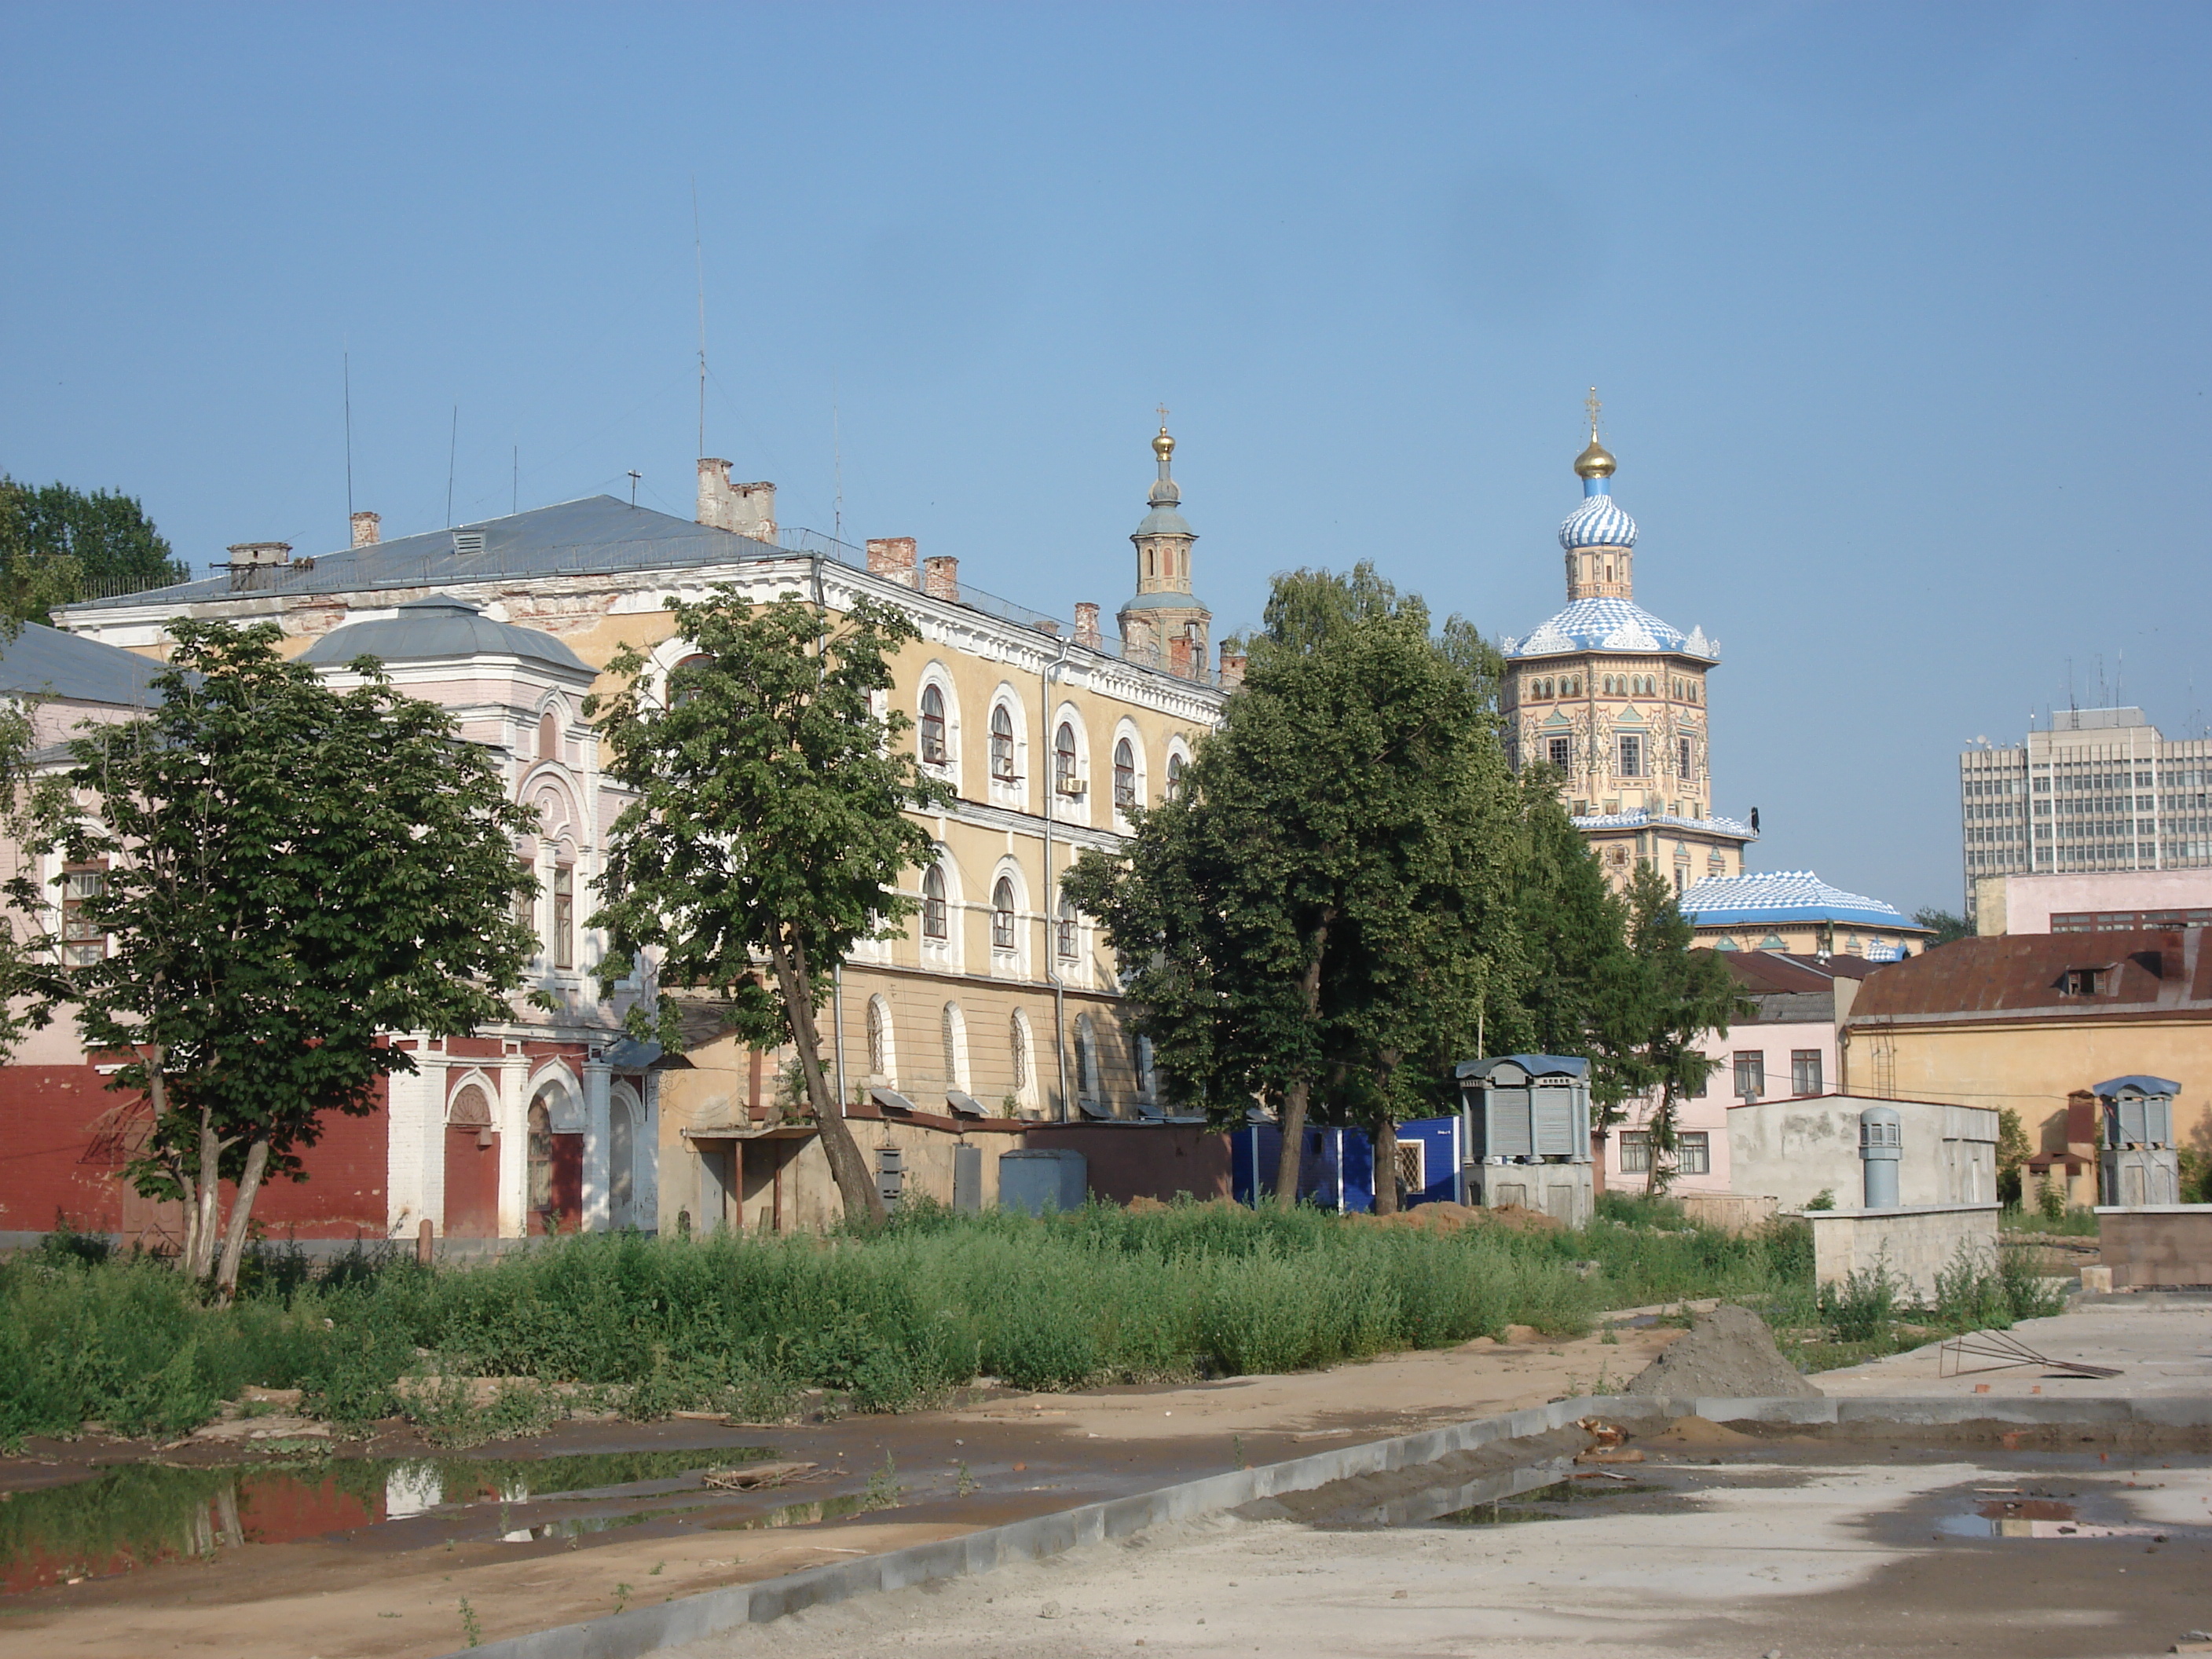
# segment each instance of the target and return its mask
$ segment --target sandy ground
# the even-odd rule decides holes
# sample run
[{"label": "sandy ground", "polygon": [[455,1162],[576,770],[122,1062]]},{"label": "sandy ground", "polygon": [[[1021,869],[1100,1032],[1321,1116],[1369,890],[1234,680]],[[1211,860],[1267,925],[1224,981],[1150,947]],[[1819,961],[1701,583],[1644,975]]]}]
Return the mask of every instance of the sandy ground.
[{"label": "sandy ground", "polygon": [[[1926,1512],[1955,1507],[1978,1485],[2014,1486],[2020,1469],[1978,1459],[1887,1465],[1740,1463],[1727,1471],[1680,1471],[1710,1486],[1671,1514],[1624,1514],[1544,1524],[1327,1531],[1285,1522],[1245,1523],[1229,1517],[963,1580],[855,1600],[677,1650],[684,1659],[826,1659],[892,1651],[977,1659],[1143,1653],[1170,1659],[1269,1654],[1510,1659],[1598,1651],[1615,1659],[1654,1656],[2013,1656],[2037,1659],[2164,1653],[2179,1635],[2212,1620],[2212,1546],[2198,1540],[2075,1541],[1937,1538]],[[2204,1512],[2212,1478],[2203,1469],[2156,1472],[2174,1509]]]},{"label": "sandy ground", "polygon": [[[1241,1378],[1183,1388],[1119,1389],[1066,1395],[995,1394],[964,1409],[800,1427],[729,1431],[702,1425],[611,1425],[562,1431],[510,1449],[523,1455],[682,1444],[754,1443],[841,1472],[821,1485],[761,1498],[760,1506],[858,1491],[890,1454],[908,1492],[899,1510],[789,1531],[702,1532],[660,1522],[557,1544],[476,1543],[397,1553],[364,1534],[224,1550],[214,1563],[166,1565],[9,1598],[0,1615],[0,1656],[106,1659],[178,1654],[260,1659],[424,1659],[465,1645],[463,1601],[482,1640],[604,1615],[617,1608],[926,1540],[1360,1438],[1383,1437],[1618,1385],[1680,1333],[1665,1327],[1553,1343],[1517,1327],[1506,1344],[1490,1341],[1291,1376]],[[957,1495],[953,1471],[965,1464],[978,1486]],[[37,1471],[21,1468],[15,1484],[33,1484]],[[10,1482],[9,1460],[0,1460],[0,1487]]]}]

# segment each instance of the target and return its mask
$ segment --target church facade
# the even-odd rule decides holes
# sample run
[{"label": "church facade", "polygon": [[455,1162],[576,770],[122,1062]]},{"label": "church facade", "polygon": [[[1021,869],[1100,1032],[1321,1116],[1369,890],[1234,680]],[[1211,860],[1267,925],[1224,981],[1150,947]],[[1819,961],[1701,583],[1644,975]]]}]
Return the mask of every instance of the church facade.
[{"label": "church facade", "polygon": [[1594,403],[1589,443],[1574,462],[1585,499],[1559,527],[1568,605],[1525,637],[1502,641],[1506,666],[1501,696],[1510,759],[1516,769],[1546,765],[1558,778],[1559,794],[1616,889],[1625,887],[1637,865],[1648,865],[1670,878],[1678,894],[1702,881],[1739,875],[1755,828],[1714,810],[1708,677],[1720,659],[1719,647],[1696,627],[1686,633],[1634,604],[1632,570],[1638,526],[1610,495],[1616,460],[1598,441]]}]

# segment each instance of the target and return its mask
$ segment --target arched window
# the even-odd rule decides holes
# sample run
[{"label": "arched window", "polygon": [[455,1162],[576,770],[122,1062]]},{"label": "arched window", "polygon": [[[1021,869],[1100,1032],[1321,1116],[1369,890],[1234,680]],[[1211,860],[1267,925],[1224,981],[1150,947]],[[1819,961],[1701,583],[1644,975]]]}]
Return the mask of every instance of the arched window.
[{"label": "arched window", "polygon": [[1137,805],[1136,770],[1133,748],[1127,738],[1117,741],[1114,753],[1114,798],[1116,809],[1125,811]]},{"label": "arched window", "polygon": [[991,775],[996,781],[1011,783],[1017,781],[1015,736],[1011,712],[1005,703],[994,707],[990,719],[990,755]]},{"label": "arched window", "polygon": [[1182,780],[1187,764],[1180,753],[1170,753],[1167,763],[1166,794],[1169,799],[1180,799]]},{"label": "arched window", "polygon": [[574,872],[572,865],[558,864],[552,872],[552,950],[554,967],[565,970],[574,967]]},{"label": "arched window", "polygon": [[541,717],[538,727],[537,752],[538,759],[556,761],[560,758],[558,722],[554,713],[548,709]]},{"label": "arched window", "polygon": [[957,1003],[946,1002],[941,1012],[941,1031],[945,1080],[953,1088],[966,1092],[969,1087],[964,1022],[964,1016]]},{"label": "arched window", "polygon": [[1028,1029],[1020,1012],[1016,1010],[1009,1018],[1009,1047],[1012,1086],[1018,1097],[1025,1093],[1030,1085],[1030,1060]]},{"label": "arched window", "polygon": [[994,884],[992,897],[992,944],[994,950],[1012,951],[1017,945],[1014,885],[1010,877],[1001,876]]},{"label": "arched window", "polygon": [[1079,792],[1077,769],[1077,750],[1075,734],[1072,723],[1061,722],[1055,735],[1054,762],[1054,787],[1062,793],[1072,795]]},{"label": "arched window", "polygon": [[869,1072],[872,1075],[893,1080],[894,1073],[890,1011],[884,998],[877,996],[870,999],[866,1011],[866,1036]]},{"label": "arched window", "polygon": [[1079,1098],[1096,1100],[1099,1096],[1097,1047],[1094,1028],[1090,1015],[1079,1016],[1076,1030],[1077,1091]]},{"label": "arched window", "polygon": [[920,738],[921,757],[927,763],[941,764],[947,759],[946,726],[943,693],[938,686],[932,684],[924,688],[921,702]]},{"label": "arched window", "polygon": [[1149,1037],[1139,1036],[1135,1042],[1135,1060],[1138,1089],[1141,1097],[1149,1100],[1156,1097],[1157,1085],[1153,1047]]},{"label": "arched window", "polygon": [[1075,960],[1077,954],[1077,913],[1072,901],[1063,896],[1060,900],[1057,915],[1056,938],[1057,956],[1065,960]]},{"label": "arched window", "polygon": [[679,684],[679,676],[687,683],[693,676],[684,673],[688,669],[695,675],[711,664],[714,659],[708,653],[695,653],[682,659],[671,668],[669,684],[671,706],[686,702],[695,693],[695,688],[688,683]]},{"label": "arched window", "polygon": [[923,874],[923,931],[926,938],[940,940],[949,939],[945,881],[942,871],[933,864]]}]

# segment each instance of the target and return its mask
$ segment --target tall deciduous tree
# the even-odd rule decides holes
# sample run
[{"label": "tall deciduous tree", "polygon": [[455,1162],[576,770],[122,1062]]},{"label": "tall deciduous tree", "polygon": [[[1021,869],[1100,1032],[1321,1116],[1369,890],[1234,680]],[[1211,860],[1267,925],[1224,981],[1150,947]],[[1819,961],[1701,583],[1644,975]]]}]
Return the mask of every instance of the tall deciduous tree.
[{"label": "tall deciduous tree", "polygon": [[1608,886],[1595,854],[1576,830],[1558,794],[1559,775],[1547,764],[1526,767],[1522,777],[1524,849],[1516,908],[1527,972],[1522,981],[1518,1018],[1489,1045],[1494,1053],[1518,1046],[1526,1051],[1591,1057],[1593,1098],[1601,1109],[1615,1109],[1630,1089],[1602,1046],[1606,1008],[1613,988],[1627,981],[1621,966],[1627,953],[1627,906]]},{"label": "tall deciduous tree", "polygon": [[1427,611],[1361,565],[1346,576],[1303,571],[1279,578],[1241,690],[1226,704],[1222,727],[1201,741],[1178,797],[1139,817],[1135,837],[1118,857],[1085,852],[1063,884],[1068,897],[1103,921],[1126,973],[1125,988],[1168,1073],[1216,1119],[1234,1118],[1255,1095],[1278,1106],[1283,1134],[1277,1200],[1296,1202],[1305,1122],[1317,1105],[1365,1121],[1376,1136],[1378,1202],[1395,1201],[1394,1124],[1434,1104],[1437,1079],[1474,1041],[1486,996],[1510,1004],[1517,972],[1510,901],[1518,805],[1495,730],[1495,659],[1457,618],[1432,635]]},{"label": "tall deciduous tree", "polygon": [[32,487],[0,474],[0,613],[15,622],[47,620],[52,607],[88,597],[153,587],[189,580],[189,566],[176,558],[136,498],[106,491],[84,492],[61,483]]},{"label": "tall deciduous tree", "polygon": [[[535,941],[514,918],[514,894],[532,882],[514,847],[535,817],[509,799],[487,752],[462,741],[445,710],[396,692],[369,659],[352,665],[364,683],[342,693],[278,653],[275,623],[242,628],[186,620],[172,623],[174,652],[151,688],[161,702],[148,717],[91,730],[72,743],[75,811],[59,836],[72,862],[106,872],[81,901],[82,922],[107,938],[106,954],[68,970],[87,1048],[130,1055],[112,1086],[143,1092],[152,1105],[152,1131],[130,1174],[143,1193],[186,1200],[185,1267],[233,1291],[258,1190],[272,1176],[305,1179],[298,1152],[318,1140],[325,1115],[374,1110],[379,1081],[414,1064],[386,1036],[408,1030],[453,1037],[507,1017]],[[220,1206],[224,1182],[236,1182],[227,1224]]]},{"label": "tall deciduous tree", "polygon": [[1674,1173],[1678,1139],[1678,1102],[1701,1089],[1717,1063],[1697,1045],[1707,1033],[1726,1036],[1732,1021],[1748,1014],[1748,1004],[1718,952],[1694,948],[1694,929],[1679,908],[1672,884],[1650,864],[1638,864],[1628,892],[1627,953],[1609,965],[1601,993],[1596,1046],[1611,1079],[1627,1092],[1656,1095],[1644,1128],[1651,1148],[1648,1190],[1662,1191]]},{"label": "tall deciduous tree", "polygon": [[[817,1012],[836,966],[859,940],[887,936],[919,906],[896,886],[901,874],[933,856],[927,831],[906,813],[945,805],[951,792],[924,775],[899,741],[910,723],[898,710],[878,714],[873,700],[893,684],[890,652],[917,632],[904,614],[864,599],[840,618],[791,594],[757,608],[723,584],[703,601],[671,604],[678,634],[696,650],[661,686],[642,654],[628,647],[608,665],[624,688],[591,702],[613,755],[608,774],[637,793],[612,830],[603,907],[592,919],[614,941],[600,977],[611,986],[647,950],[657,953],[661,985],[708,990],[731,1001],[738,1035],[757,1048],[792,1042],[846,1212],[882,1218],[885,1209],[824,1073]],[[656,1018],[638,1012],[639,1031],[677,1046],[676,1007],[664,997]]]}]

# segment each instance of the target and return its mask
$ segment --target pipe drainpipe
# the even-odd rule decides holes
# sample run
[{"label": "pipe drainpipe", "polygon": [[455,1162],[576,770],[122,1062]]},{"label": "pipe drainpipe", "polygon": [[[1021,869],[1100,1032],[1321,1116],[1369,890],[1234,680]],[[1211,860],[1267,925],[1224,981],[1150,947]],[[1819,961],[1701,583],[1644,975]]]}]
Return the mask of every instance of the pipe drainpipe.
[{"label": "pipe drainpipe", "polygon": [[1058,670],[1064,665],[1070,641],[1063,637],[1057,657],[1041,666],[1041,753],[1046,759],[1042,807],[1044,890],[1046,917],[1045,963],[1054,994],[1059,1121],[1070,1120],[1065,1015],[1065,987],[1057,967],[1057,933],[1059,898],[1054,887],[1051,864],[1054,778],[1053,769],[1051,684]]}]

